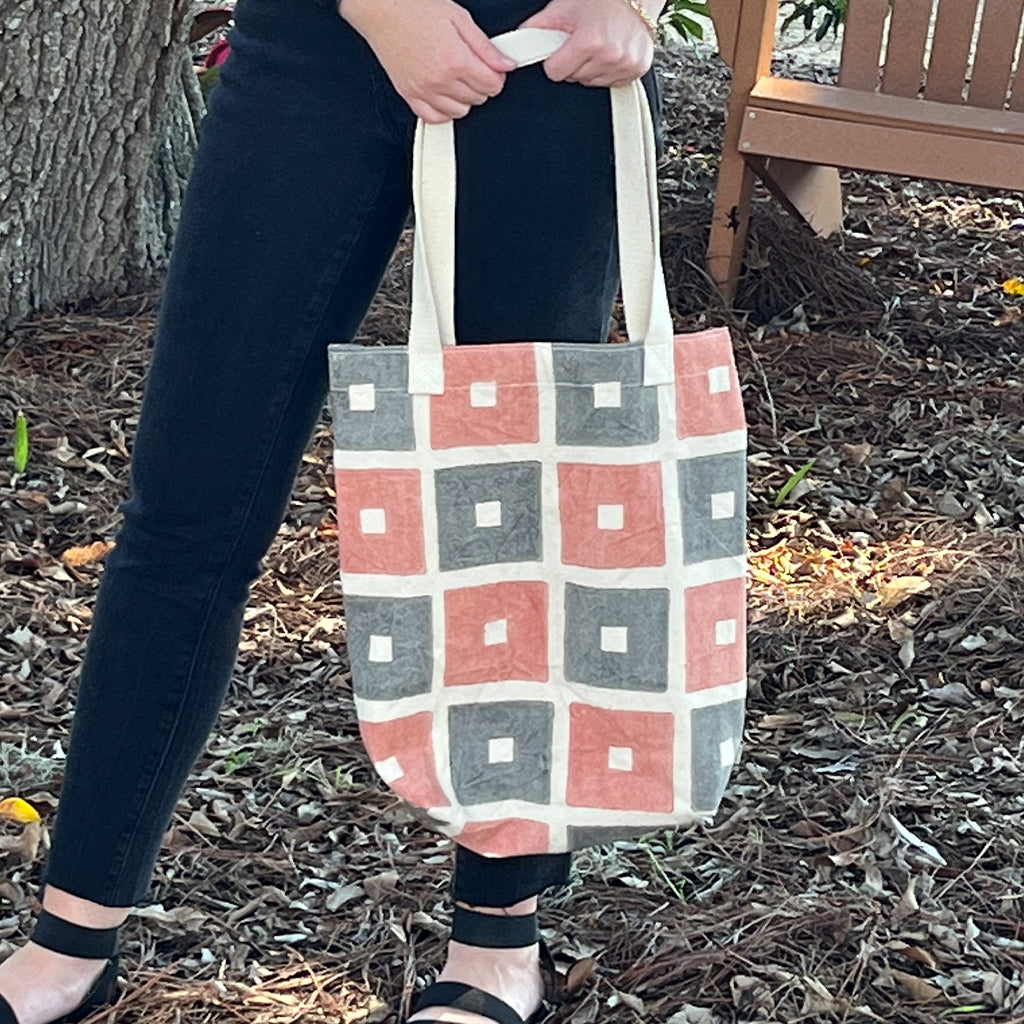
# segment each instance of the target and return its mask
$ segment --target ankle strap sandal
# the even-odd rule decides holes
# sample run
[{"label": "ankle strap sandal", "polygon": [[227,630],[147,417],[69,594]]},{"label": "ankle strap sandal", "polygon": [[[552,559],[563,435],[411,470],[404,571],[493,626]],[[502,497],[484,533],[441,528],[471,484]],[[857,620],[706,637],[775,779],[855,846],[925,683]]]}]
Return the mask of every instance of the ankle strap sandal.
[{"label": "ankle strap sandal", "polygon": [[[98,929],[75,924],[44,910],[40,913],[30,941],[52,951],[74,957],[107,961],[100,975],[78,1007],[55,1020],[50,1024],[77,1024],[100,1008],[113,1002],[116,996],[119,964],[118,939],[119,928]],[[0,994],[0,1024],[18,1024],[17,1018],[6,999]]]},{"label": "ankle strap sandal", "polygon": [[[535,1024],[549,1013],[556,987],[557,970],[550,952],[540,936],[536,914],[509,916],[484,914],[457,906],[454,910],[451,939],[466,945],[487,948],[520,948],[539,943],[541,973],[545,984],[545,993],[540,1009],[526,1021],[509,1004],[482,989],[459,982],[436,982],[427,987],[414,1001],[412,1013],[431,1007],[441,1007],[475,1013],[501,1024]],[[439,1022],[423,1019],[412,1024],[439,1024]]]}]

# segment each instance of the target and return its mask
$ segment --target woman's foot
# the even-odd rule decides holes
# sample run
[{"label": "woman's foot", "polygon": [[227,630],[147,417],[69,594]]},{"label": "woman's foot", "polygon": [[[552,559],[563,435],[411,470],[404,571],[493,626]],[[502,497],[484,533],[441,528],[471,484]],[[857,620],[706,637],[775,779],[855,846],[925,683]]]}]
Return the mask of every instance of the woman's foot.
[{"label": "woman's foot", "polygon": [[107,960],[90,960],[67,956],[29,942],[0,964],[0,994],[6,999],[20,1024],[48,1024],[77,1008],[84,1000],[106,966]]},{"label": "woman's foot", "polygon": [[[491,948],[465,944],[454,940],[449,943],[446,963],[438,978],[437,982],[459,982],[482,990],[508,1003],[525,1022],[540,1008],[546,989],[540,971],[539,947],[537,943],[509,948]],[[420,1021],[435,1021],[444,1024],[494,1024],[491,1018],[452,1007],[432,1006],[417,1011],[408,1018],[408,1024]],[[537,901],[533,898],[509,908],[469,907],[473,911],[499,917],[516,916],[535,913]]]},{"label": "woman's foot", "polygon": [[[490,949],[468,946],[453,941],[449,944],[447,961],[438,978],[440,982],[454,981],[474,986],[499,998],[510,1005],[524,1020],[528,1020],[540,1006],[545,991],[539,967],[539,951],[537,945],[512,949]],[[446,1024],[494,1024],[490,1019],[476,1014],[448,1007],[428,1007],[408,1017],[409,1024],[418,1021],[437,1021]]]},{"label": "woman's foot", "polygon": [[[0,995],[10,1006],[20,1024],[49,1024],[79,1007],[93,988],[108,963],[108,959],[84,958],[68,955],[29,941],[0,964]],[[95,903],[46,884],[42,903],[44,911],[59,918],[57,936],[61,937],[60,921],[93,930],[118,928],[128,916],[129,908],[114,908]],[[51,942],[55,932],[51,926],[48,930]]]}]

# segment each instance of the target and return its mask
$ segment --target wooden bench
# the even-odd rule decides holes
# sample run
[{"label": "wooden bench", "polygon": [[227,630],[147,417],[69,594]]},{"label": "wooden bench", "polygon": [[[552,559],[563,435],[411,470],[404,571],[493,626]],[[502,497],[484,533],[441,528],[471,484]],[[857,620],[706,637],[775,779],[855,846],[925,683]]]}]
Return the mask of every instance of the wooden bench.
[{"label": "wooden bench", "polygon": [[708,255],[708,271],[727,300],[734,296],[746,242],[752,189],[756,175],[793,212],[799,214],[819,233],[827,236],[842,227],[842,200],[837,167],[1024,192],[1024,56],[1014,75],[1014,62],[1024,21],[1024,0],[985,0],[978,25],[979,0],[899,0],[871,0],[851,0],[844,33],[838,86],[773,77],[770,69],[780,0],[710,0],[722,58],[734,69]]}]

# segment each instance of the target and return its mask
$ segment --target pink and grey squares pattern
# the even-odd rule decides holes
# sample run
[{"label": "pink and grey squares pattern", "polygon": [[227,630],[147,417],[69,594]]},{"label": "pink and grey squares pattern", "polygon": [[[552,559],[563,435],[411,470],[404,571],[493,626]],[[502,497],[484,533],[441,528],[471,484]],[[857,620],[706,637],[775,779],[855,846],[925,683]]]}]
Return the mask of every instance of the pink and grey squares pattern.
[{"label": "pink and grey squares pattern", "polygon": [[444,349],[445,394],[409,396],[407,350],[336,345],[330,349],[340,553],[355,697],[366,747],[381,777],[403,798],[424,809],[442,830],[478,852],[497,856],[560,851],[710,817],[717,807],[740,750],[745,688],[745,422],[729,335],[719,329],[675,339],[676,384],[645,387],[641,345],[508,344]]}]

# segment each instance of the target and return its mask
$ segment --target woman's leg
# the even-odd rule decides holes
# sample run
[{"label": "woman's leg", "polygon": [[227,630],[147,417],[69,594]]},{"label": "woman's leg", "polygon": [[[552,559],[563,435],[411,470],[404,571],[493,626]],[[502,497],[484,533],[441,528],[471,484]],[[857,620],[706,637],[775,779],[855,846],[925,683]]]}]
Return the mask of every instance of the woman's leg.
[{"label": "woman's leg", "polygon": [[[404,141],[385,132],[376,107],[383,77],[368,49],[332,9],[305,0],[241,0],[232,51],[212,98],[167,280],[154,356],[134,450],[132,496],[101,587],[82,675],[44,896],[45,907],[81,925],[116,925],[130,905],[144,898],[164,833],[189,772],[207,740],[231,676],[247,592],[286,509],[297,466],[324,403],[327,342],[352,337],[371,299],[408,211],[408,156]],[[30,943],[0,967],[0,990],[23,1024],[39,1024],[76,1005],[99,969],[96,961],[73,961]]]},{"label": "woman's leg", "polygon": [[[606,338],[610,311],[618,285],[610,111],[608,91],[549,82],[540,66],[513,71],[502,93],[457,123],[458,189],[456,291],[456,328],[460,343],[545,340],[599,343]],[[569,854],[493,859],[457,848],[453,899],[483,912],[518,915],[532,912],[542,889],[568,880]],[[508,1002],[525,1018],[536,1009],[542,993],[536,946],[514,949],[483,949],[451,942],[441,979],[476,985]],[[540,5],[514,0],[468,0],[466,4],[489,35],[512,28]],[[458,1011],[430,1008],[412,1017],[475,1024],[486,1019]]]}]

